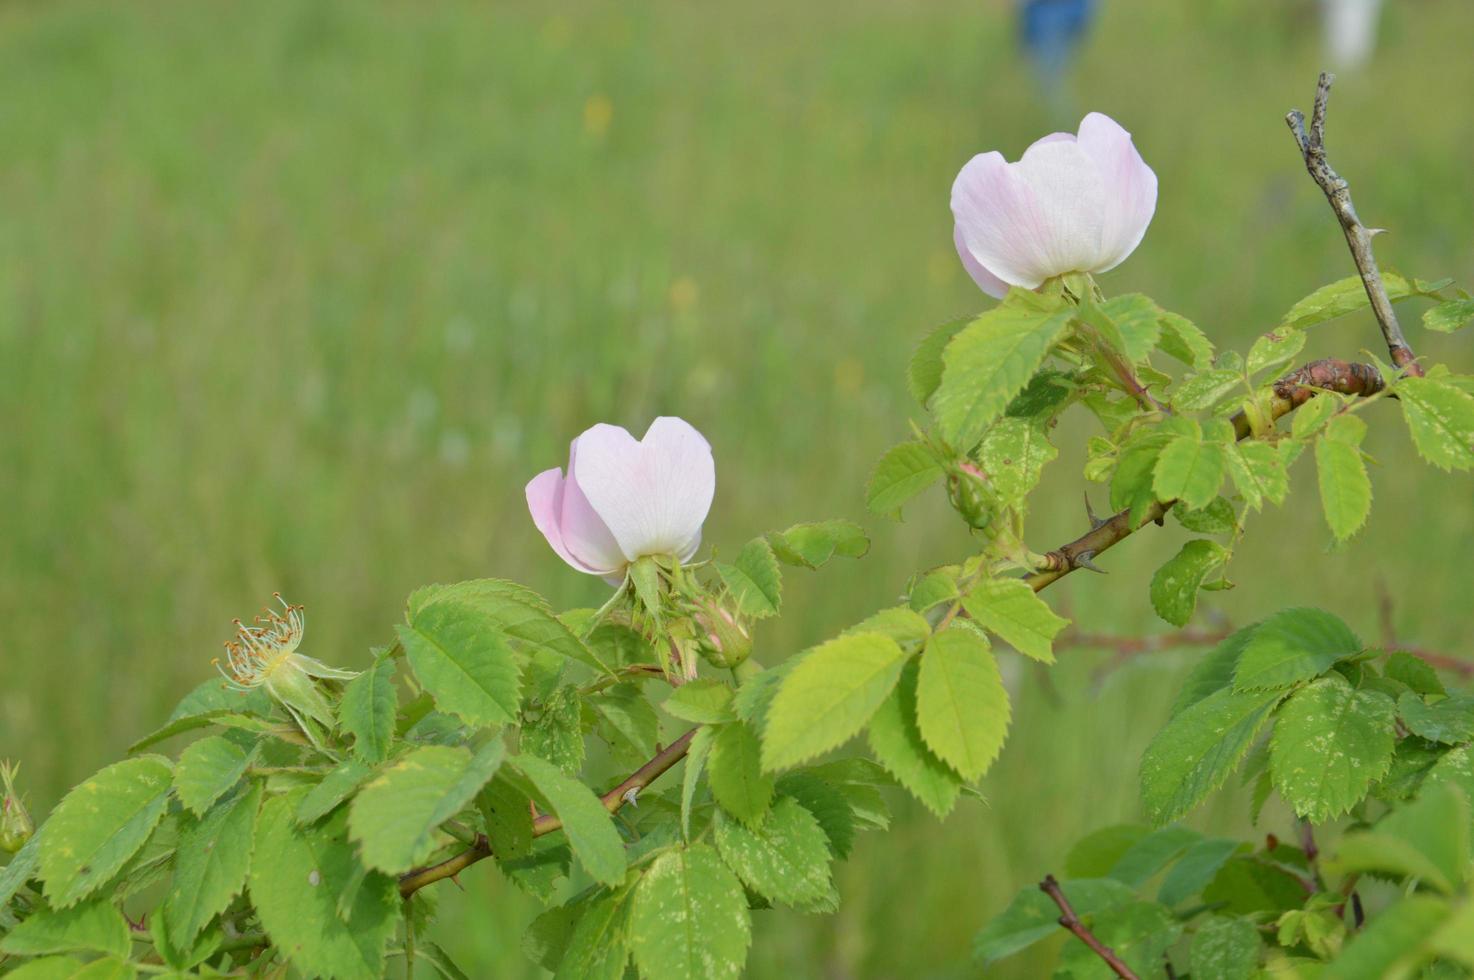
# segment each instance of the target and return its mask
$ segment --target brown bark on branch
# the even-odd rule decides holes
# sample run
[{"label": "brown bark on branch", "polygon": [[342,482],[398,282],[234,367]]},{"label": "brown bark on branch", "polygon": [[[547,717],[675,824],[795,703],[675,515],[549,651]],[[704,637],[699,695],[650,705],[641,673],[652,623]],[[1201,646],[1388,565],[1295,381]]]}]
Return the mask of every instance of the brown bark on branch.
[{"label": "brown bark on branch", "polygon": [[1114,951],[1099,940],[1083,923],[1076,914],[1052,873],[1046,876],[1038,887],[1053,900],[1061,912],[1058,922],[1087,946],[1122,980],[1140,980],[1129,967]]},{"label": "brown bark on branch", "polygon": [[1308,172],[1324,193],[1338,219],[1394,364],[1413,376],[1422,376],[1424,371],[1406,340],[1381,277],[1372,246],[1372,238],[1383,229],[1368,229],[1361,222],[1352,203],[1348,182],[1338,175],[1328,162],[1324,142],[1325,119],[1330,89],[1334,81],[1333,74],[1321,72],[1308,132],[1303,113],[1296,109],[1287,114],[1286,121],[1294,136]]}]

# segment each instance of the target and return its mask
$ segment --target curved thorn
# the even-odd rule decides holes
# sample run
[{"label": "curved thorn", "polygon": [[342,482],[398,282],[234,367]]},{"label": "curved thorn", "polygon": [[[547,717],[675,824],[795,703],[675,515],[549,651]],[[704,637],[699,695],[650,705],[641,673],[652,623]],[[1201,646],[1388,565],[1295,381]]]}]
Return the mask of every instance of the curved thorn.
[{"label": "curved thorn", "polygon": [[1080,568],[1102,574],[1108,573],[1094,564],[1093,559],[1097,553],[1095,550],[1088,550],[1080,553],[1072,559],[1073,567]]}]

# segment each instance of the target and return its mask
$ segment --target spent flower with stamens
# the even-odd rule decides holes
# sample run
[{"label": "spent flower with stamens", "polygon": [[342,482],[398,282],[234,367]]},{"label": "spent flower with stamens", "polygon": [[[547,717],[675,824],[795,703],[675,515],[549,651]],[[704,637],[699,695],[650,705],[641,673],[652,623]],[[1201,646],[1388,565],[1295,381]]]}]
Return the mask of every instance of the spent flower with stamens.
[{"label": "spent flower with stamens", "polygon": [[236,619],[237,636],[225,644],[227,657],[224,666],[216,659],[215,664],[232,688],[244,693],[262,687],[290,713],[307,732],[304,716],[332,728],[333,710],[313,679],[350,680],[358,673],[334,668],[297,651],[306,629],[302,606],[288,604],[278,592],[274,597],[282,607],[281,612],[268,608],[249,625]]}]

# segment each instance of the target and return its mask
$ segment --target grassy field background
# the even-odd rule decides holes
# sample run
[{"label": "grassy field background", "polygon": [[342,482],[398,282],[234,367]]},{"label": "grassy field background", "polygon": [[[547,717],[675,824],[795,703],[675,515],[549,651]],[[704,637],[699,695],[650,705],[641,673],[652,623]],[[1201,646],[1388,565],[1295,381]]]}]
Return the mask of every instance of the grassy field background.
[{"label": "grassy field background", "polygon": [[[1015,49],[1009,3],[960,2],[531,4],[0,2],[0,755],[20,759],[38,811],[146,731],[207,673],[231,622],[278,589],[309,608],[309,653],[351,667],[388,635],[406,593],[422,583],[488,575],[520,578],[564,606],[596,602],[601,587],[557,562],[527,520],[521,487],[534,472],[563,462],[568,439],[597,419],[642,428],[654,414],[682,414],[713,441],[719,488],[707,539],[722,548],[798,520],[847,515],[875,528],[868,559],[790,581],[786,617],[759,632],[759,659],[771,664],[891,600],[914,568],[964,555],[969,544],[937,495],[896,526],[864,517],[861,486],[879,452],[906,434],[905,358],[928,327],[985,305],[951,252],[948,187],[962,161],[987,148],[1015,155],[1034,138],[1099,108],[1124,123],[1161,180],[1157,218],[1136,256],[1102,280],[1107,292],[1146,291],[1231,346],[1267,329],[1296,298],[1351,267],[1332,215],[1303,170],[1281,117],[1310,100],[1321,53],[1313,3],[1152,0],[1108,2],[1063,99],[1045,101]],[[1074,649],[1052,673],[1021,673],[1010,743],[973,802],[939,825],[899,799],[896,829],[867,838],[842,873],[843,910],[829,918],[758,914],[751,968],[760,977],[963,977],[980,975],[967,950],[978,924],[1059,861],[1080,832],[1137,815],[1135,769],[1192,652],[1156,655],[1100,677],[1106,653]],[[1352,184],[1386,264],[1423,276],[1474,280],[1473,7],[1465,0],[1391,2],[1376,62],[1338,84],[1329,133],[1333,161]],[[1376,583],[1386,582],[1405,639],[1467,655],[1472,485],[1414,464],[1393,412],[1379,409],[1370,441],[1379,509],[1352,545],[1330,551],[1305,462],[1289,506],[1259,518],[1232,571],[1241,587],[1203,604],[1242,624],[1286,603],[1322,604],[1376,636]],[[447,906],[440,937],[476,978],[536,975],[517,947],[533,905],[481,867]],[[1140,535],[1106,557],[1110,577],[1071,577],[1050,596],[1090,631],[1153,633],[1145,582],[1183,536],[1171,527]],[[1066,431],[1029,535],[1041,551],[1080,532],[1079,428]],[[1378,348],[1371,320],[1351,317],[1318,330],[1309,357]],[[1414,343],[1431,356],[1474,369],[1467,337],[1427,337],[1408,311]],[[1246,808],[1229,793],[1191,818],[1201,828],[1242,829]],[[1042,960],[1020,957],[988,975],[1038,977]]]}]

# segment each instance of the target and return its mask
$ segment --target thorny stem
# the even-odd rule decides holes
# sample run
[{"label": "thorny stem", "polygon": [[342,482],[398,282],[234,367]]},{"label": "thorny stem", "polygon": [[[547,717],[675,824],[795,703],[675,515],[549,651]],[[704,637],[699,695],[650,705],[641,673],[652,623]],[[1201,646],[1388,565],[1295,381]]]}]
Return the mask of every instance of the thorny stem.
[{"label": "thorny stem", "polygon": [[[615,813],[684,757],[697,729],[691,729],[667,746],[614,788],[602,795],[601,802],[610,813]],[[491,843],[485,834],[480,834],[467,850],[434,865],[408,872],[400,877],[400,895],[406,899],[425,886],[450,877],[493,854]],[[533,837],[539,837],[562,829],[562,822],[555,814],[539,814],[533,822]]]},{"label": "thorny stem", "polygon": [[1348,183],[1328,163],[1324,141],[1325,119],[1330,89],[1335,75],[1322,71],[1319,79],[1308,133],[1302,111],[1294,110],[1287,114],[1286,121],[1299,147],[1307,170],[1325,195],[1340,224],[1394,364],[1414,376],[1423,376],[1425,372],[1405,338],[1382,279],[1372,246],[1372,238],[1382,229],[1368,229],[1361,222],[1352,203]]},{"label": "thorny stem", "polygon": [[1137,976],[1114,951],[1099,940],[1083,923],[1076,914],[1054,876],[1050,874],[1039,884],[1039,888],[1055,902],[1061,912],[1058,923],[1087,945],[1121,980],[1140,980]]}]

